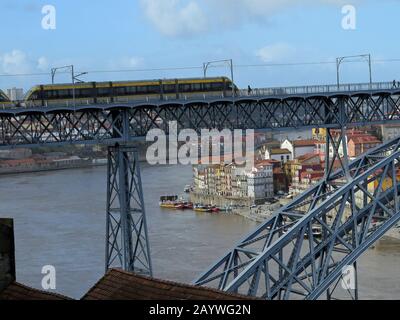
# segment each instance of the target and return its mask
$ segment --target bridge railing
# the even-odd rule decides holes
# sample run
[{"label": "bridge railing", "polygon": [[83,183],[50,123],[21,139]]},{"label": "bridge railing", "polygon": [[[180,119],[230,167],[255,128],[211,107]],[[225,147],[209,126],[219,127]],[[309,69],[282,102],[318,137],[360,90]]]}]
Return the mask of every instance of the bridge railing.
[{"label": "bridge railing", "polygon": [[240,90],[238,94],[240,96],[272,96],[291,95],[314,94],[325,94],[343,92],[371,91],[382,90],[389,90],[393,89],[400,88],[400,83],[386,82],[380,82],[376,83],[358,83],[335,85],[321,85],[303,86],[285,87],[263,88],[257,88],[249,90]]},{"label": "bridge railing", "polygon": [[[236,91],[236,97],[241,97],[252,96],[256,97],[265,96],[282,96],[314,94],[344,93],[349,92],[372,91],[400,89],[400,82],[378,82],[376,83],[359,83],[335,85],[319,85],[305,86],[283,87],[264,88],[244,89]],[[162,99],[158,96],[154,96],[141,97],[136,99],[120,97],[116,97],[113,99],[102,100],[100,104],[127,103],[153,102],[158,101],[172,101],[176,100],[187,101],[195,99],[198,100],[207,100],[227,97],[228,98],[232,96],[232,92],[228,91],[224,94],[217,92],[213,93],[189,94],[180,94],[178,98],[170,96],[166,96]],[[74,104],[72,100],[60,102],[52,102],[51,107],[62,106],[66,106],[70,107],[75,105],[78,106],[95,104],[93,99],[76,99]],[[29,108],[36,107],[41,107],[41,101],[36,102],[25,102],[18,104],[19,107]],[[0,109],[8,109],[17,106],[8,104],[0,104]],[[45,100],[45,107],[51,106]]]}]

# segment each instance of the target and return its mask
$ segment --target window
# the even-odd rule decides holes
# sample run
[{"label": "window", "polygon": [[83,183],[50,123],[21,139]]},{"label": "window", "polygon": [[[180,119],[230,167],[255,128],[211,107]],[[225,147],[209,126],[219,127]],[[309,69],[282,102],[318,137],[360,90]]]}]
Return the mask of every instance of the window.
[{"label": "window", "polygon": [[284,156],[281,156],[281,161],[284,161]]},{"label": "window", "polygon": [[137,89],[137,94],[147,94],[147,86],[139,86],[135,89]]},{"label": "window", "polygon": [[192,88],[194,92],[199,92],[203,90],[202,85],[201,83],[196,83],[192,85]]},{"label": "window", "polygon": [[29,97],[28,100],[37,100],[38,98],[38,92],[37,91],[33,92]]},{"label": "window", "polygon": [[190,84],[180,84],[179,87],[179,92],[185,93],[186,92],[191,92],[192,90],[192,85]]},{"label": "window", "polygon": [[98,88],[98,96],[104,97],[108,97],[110,95],[111,89],[112,88]]},{"label": "window", "polygon": [[212,89],[212,84],[210,83],[204,83],[203,85],[204,91],[211,91]]},{"label": "window", "polygon": [[211,86],[212,91],[222,91],[223,89],[223,83],[219,82],[219,84],[217,81],[216,83],[212,83]]},{"label": "window", "polygon": [[135,95],[137,90],[136,91],[136,87],[132,86],[130,87],[126,87],[126,91],[127,95]]},{"label": "window", "polygon": [[174,84],[164,84],[163,87],[163,92],[166,93],[175,93],[176,91],[176,85]]},{"label": "window", "polygon": [[57,90],[48,90],[50,91],[45,91],[44,94],[44,98],[47,99],[56,99],[57,97]]},{"label": "window", "polygon": [[45,99],[68,99],[72,97],[72,90],[67,89],[63,89],[61,90],[55,90],[45,91],[44,93]]},{"label": "window", "polygon": [[150,85],[152,86],[148,86],[148,93],[151,94],[159,94],[160,88],[158,85]]},{"label": "window", "polygon": [[287,161],[289,161],[290,157],[289,154],[287,157]]},{"label": "window", "polygon": [[86,98],[91,97],[93,96],[92,91],[92,89],[75,89],[75,96],[78,98]]},{"label": "window", "polygon": [[115,95],[120,96],[126,95],[126,89],[128,88],[124,87],[118,87],[114,88]]}]

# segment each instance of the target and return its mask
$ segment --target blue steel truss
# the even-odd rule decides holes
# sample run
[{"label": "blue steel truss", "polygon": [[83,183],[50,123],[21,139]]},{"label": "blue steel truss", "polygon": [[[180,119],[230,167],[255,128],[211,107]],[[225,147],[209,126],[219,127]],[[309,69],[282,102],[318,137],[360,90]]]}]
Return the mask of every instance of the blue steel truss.
[{"label": "blue steel truss", "polygon": [[[336,280],[342,278],[342,269],[355,263],[358,257],[400,220],[399,203],[399,185],[396,172],[399,168],[400,154],[400,137],[368,152],[347,166],[343,163],[342,168],[334,173],[328,161],[325,178],[316,185],[284,207],[242,240],[195,281],[195,285],[213,286],[229,292],[236,292],[268,299],[316,299],[329,290]],[[338,159],[335,151],[332,161]],[[338,150],[338,144],[333,149]]]},{"label": "blue steel truss", "polygon": [[108,168],[107,191],[106,236],[106,271],[113,267],[121,267],[125,270],[150,276],[152,275],[152,270],[146,218],[141,178],[137,151],[135,148],[117,145],[108,149]]},{"label": "blue steel truss", "polygon": [[333,128],[342,127],[344,118],[347,126],[351,127],[396,122],[400,122],[400,88],[382,90],[336,93],[322,93],[293,95],[236,97],[234,101],[230,98],[195,100],[178,100],[147,102],[116,103],[103,105],[91,104],[76,107],[60,106],[34,108],[0,109],[0,148],[7,148],[17,146],[38,146],[48,144],[78,144],[105,143],[112,144],[118,142],[134,141],[145,136],[152,129],[160,129],[168,134],[170,121],[177,121],[178,130],[185,129],[252,129],[268,131],[291,130],[301,128]]}]

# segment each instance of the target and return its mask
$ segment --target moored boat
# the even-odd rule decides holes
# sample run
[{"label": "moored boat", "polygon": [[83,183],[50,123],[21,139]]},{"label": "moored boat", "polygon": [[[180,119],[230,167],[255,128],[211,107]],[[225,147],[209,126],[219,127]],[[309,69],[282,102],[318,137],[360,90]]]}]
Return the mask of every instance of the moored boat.
[{"label": "moored boat", "polygon": [[160,198],[160,202],[159,204],[161,208],[174,209],[175,209],[175,205],[177,204],[178,196],[174,195],[172,196],[161,196]]},{"label": "moored boat", "polygon": [[175,209],[180,210],[184,210],[185,208],[185,207],[184,203],[176,203],[174,206]]},{"label": "moored boat", "polygon": [[194,211],[201,212],[211,212],[211,208],[207,206],[199,205],[195,205],[194,207]]},{"label": "moored boat", "polygon": [[193,203],[189,202],[188,202],[184,204],[184,209],[193,209],[194,207]]},{"label": "moored boat", "polygon": [[163,208],[171,209],[175,209],[176,204],[173,202],[168,203],[166,202],[162,202],[161,204],[160,202],[160,207]]}]

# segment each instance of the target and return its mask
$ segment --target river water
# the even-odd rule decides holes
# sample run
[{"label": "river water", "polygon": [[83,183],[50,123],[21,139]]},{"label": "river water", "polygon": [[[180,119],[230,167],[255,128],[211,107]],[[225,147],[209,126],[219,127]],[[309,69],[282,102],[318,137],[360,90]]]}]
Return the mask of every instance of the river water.
[{"label": "river water", "polygon": [[[79,299],[104,273],[106,174],[106,167],[93,168],[4,176],[0,176],[0,217],[10,217],[15,219],[17,281],[40,289],[42,277],[41,270],[44,265],[54,265],[57,271],[57,292]],[[168,166],[154,167],[142,164],[142,176],[154,273],[155,277],[186,282],[190,282],[228,249],[245,234],[255,228],[256,224],[241,217],[234,215],[195,213],[191,211],[180,212],[161,210],[158,205],[159,196],[165,194],[181,194],[184,186],[191,183],[192,174],[191,167],[177,166]],[[359,259],[360,298],[365,299],[400,299],[400,246],[391,248],[370,250]]]}]

